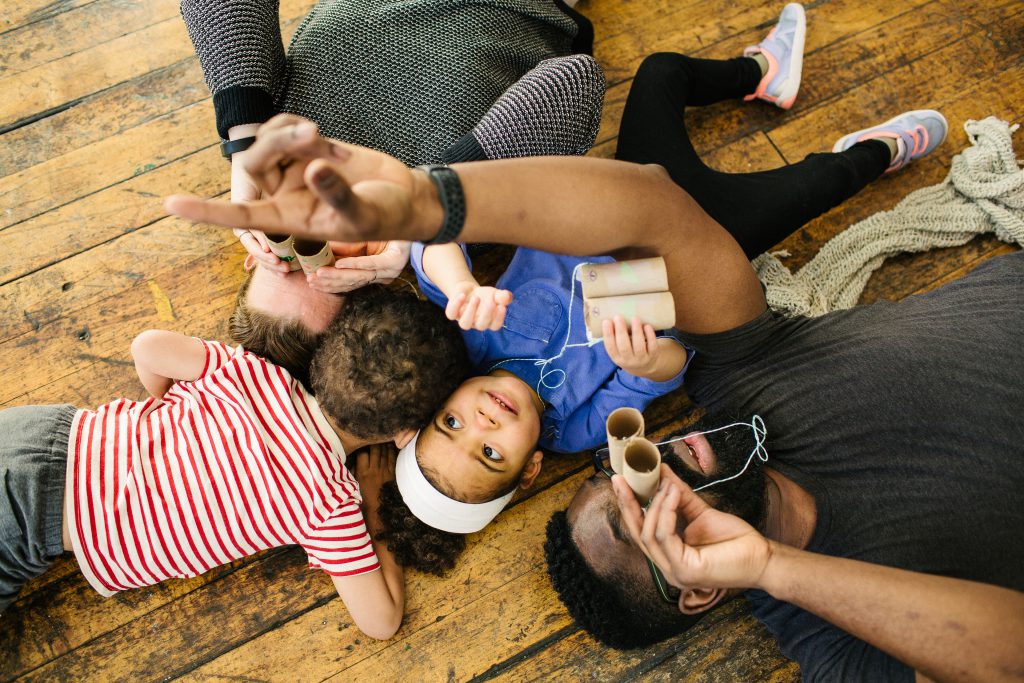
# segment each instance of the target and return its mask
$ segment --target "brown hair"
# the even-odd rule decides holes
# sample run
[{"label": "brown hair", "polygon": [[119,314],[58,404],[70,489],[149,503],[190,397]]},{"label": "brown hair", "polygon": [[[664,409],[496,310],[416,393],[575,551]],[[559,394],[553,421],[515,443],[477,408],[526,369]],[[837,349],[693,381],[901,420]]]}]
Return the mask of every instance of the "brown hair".
[{"label": "brown hair", "polygon": [[345,313],[337,318],[321,339],[310,366],[312,387],[323,410],[344,430],[362,439],[388,440],[404,430],[421,428],[469,373],[470,367],[461,334],[440,308],[407,292],[370,285],[347,295]]},{"label": "brown hair", "polygon": [[323,333],[313,332],[298,321],[274,317],[248,306],[247,295],[254,271],[250,270],[246,274],[236,296],[235,308],[229,319],[229,337],[247,350],[265,358],[285,369],[308,388],[309,384],[309,366]]}]

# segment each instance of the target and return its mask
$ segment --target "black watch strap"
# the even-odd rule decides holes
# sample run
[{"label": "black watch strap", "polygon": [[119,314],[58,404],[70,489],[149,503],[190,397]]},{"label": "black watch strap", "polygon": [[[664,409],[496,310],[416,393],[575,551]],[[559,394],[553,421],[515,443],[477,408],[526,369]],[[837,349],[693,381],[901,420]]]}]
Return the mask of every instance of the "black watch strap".
[{"label": "black watch strap", "polygon": [[461,233],[465,222],[466,212],[465,199],[461,182],[456,172],[447,166],[437,165],[423,165],[416,167],[425,172],[437,189],[444,215],[441,228],[435,237],[425,243],[430,245],[447,243],[455,241]]},{"label": "black watch strap", "polygon": [[230,140],[222,140],[220,144],[220,148],[222,156],[227,159],[231,159],[231,157],[234,153],[247,150],[256,140],[256,136],[251,136]]}]

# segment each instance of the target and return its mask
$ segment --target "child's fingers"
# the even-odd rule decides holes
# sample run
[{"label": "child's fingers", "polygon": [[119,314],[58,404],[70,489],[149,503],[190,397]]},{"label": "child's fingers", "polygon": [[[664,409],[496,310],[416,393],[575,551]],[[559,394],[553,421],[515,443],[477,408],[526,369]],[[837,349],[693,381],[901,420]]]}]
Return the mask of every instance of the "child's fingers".
[{"label": "child's fingers", "polygon": [[453,297],[449,299],[445,309],[445,313],[447,318],[454,321],[459,319],[461,314],[462,309],[466,300],[466,296],[465,292],[460,292]]},{"label": "child's fingers", "polygon": [[468,302],[463,309],[458,321],[461,329],[467,330],[472,329],[472,327],[480,301],[476,296],[469,298]]},{"label": "child's fingers", "polygon": [[481,297],[478,297],[480,301],[474,321],[473,329],[480,330],[484,330],[489,329],[496,304],[493,296],[487,295],[486,290]]},{"label": "child's fingers", "polygon": [[644,333],[643,324],[638,317],[633,317],[631,323],[631,328],[630,337],[633,354],[638,358],[645,358],[648,352],[647,339]]},{"label": "child's fingers", "polygon": [[656,351],[658,343],[656,333],[652,325],[648,324],[643,325],[644,336],[646,337],[647,347],[652,354]]},{"label": "child's fingers", "polygon": [[495,297],[496,302],[501,305],[507,306],[511,304],[513,300],[513,295],[511,291],[505,290],[496,290]]},{"label": "child's fingers", "polygon": [[498,303],[488,329],[491,331],[499,331],[502,329],[506,313],[506,306]]},{"label": "child's fingers", "polygon": [[628,358],[633,356],[633,352],[632,345],[626,321],[622,316],[618,315],[614,317],[615,339],[615,344],[620,357]]},{"label": "child's fingers", "polygon": [[602,321],[602,338],[605,349],[611,359],[618,364],[619,358],[615,343],[614,334],[614,329],[611,320],[606,319]]}]

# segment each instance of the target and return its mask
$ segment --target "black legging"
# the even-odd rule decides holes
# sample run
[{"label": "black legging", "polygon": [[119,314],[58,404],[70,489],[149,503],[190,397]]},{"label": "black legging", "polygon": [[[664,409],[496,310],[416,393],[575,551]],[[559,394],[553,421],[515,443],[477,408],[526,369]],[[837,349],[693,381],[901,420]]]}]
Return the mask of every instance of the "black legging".
[{"label": "black legging", "polygon": [[616,158],[633,162],[659,164],[717,221],[733,235],[750,259],[772,247],[803,225],[852,196],[885,171],[890,162],[890,149],[884,142],[873,140],[858,143],[841,153],[810,154],[801,162],[764,172],[728,174],[711,169],[701,161],[687,135],[684,116],[685,106],[703,106],[727,99],[737,99],[754,92],[762,76],[755,60],[743,57],[723,61],[698,59],[672,53],[658,53],[645,58],[634,79],[621,121]]}]

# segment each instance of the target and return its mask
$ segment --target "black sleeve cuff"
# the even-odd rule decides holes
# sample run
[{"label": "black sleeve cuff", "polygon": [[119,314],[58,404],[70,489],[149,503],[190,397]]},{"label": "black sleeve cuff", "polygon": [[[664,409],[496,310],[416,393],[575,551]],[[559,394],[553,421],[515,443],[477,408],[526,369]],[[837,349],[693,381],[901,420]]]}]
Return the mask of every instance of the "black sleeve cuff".
[{"label": "black sleeve cuff", "polygon": [[467,133],[442,154],[441,161],[444,164],[483,160],[487,159],[487,155],[478,141],[471,133]]},{"label": "black sleeve cuff", "polygon": [[272,96],[262,88],[246,86],[233,86],[217,92],[213,97],[218,133],[222,139],[228,139],[228,130],[234,126],[255,123],[263,123],[276,114]]}]

